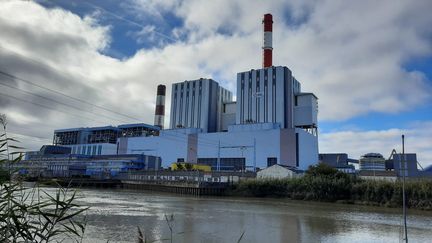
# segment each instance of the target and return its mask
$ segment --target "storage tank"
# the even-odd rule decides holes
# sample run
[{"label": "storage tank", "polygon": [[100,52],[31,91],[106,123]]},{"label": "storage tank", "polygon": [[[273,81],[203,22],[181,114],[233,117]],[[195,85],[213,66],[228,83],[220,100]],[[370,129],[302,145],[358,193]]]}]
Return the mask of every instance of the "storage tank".
[{"label": "storage tank", "polygon": [[360,157],[359,164],[360,170],[375,171],[385,171],[385,160],[382,154],[376,153],[368,153]]}]

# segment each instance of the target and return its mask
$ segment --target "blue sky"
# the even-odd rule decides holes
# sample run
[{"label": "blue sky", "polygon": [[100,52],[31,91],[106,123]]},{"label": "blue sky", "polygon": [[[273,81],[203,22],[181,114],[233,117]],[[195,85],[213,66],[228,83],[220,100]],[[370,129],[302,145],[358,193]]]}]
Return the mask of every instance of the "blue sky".
[{"label": "blue sky", "polygon": [[[135,36],[130,33],[141,31],[140,27],[114,16],[116,15],[143,25],[154,25],[157,31],[173,38],[171,34],[172,29],[176,27],[180,27],[184,24],[181,18],[176,17],[172,12],[162,12],[162,16],[163,20],[152,16],[144,17],[131,14],[130,7],[123,3],[115,1],[89,1],[79,4],[73,1],[57,1],[56,3],[50,2],[40,2],[47,7],[60,7],[68,10],[82,17],[93,14],[95,11],[99,11],[99,15],[98,20],[101,25],[107,25],[111,26],[110,34],[112,38],[109,48],[102,53],[117,58],[127,58],[132,56],[140,49],[149,49],[174,42],[163,37],[158,36],[154,39],[148,38],[141,41],[137,41]],[[341,129],[348,128],[359,130],[377,130],[388,129],[397,127],[401,128],[405,128],[414,121],[427,121],[432,120],[432,102],[418,105],[406,111],[392,113],[372,112],[341,121],[321,121],[320,126],[322,132],[326,132],[337,131]],[[414,58],[403,64],[403,68],[409,71],[417,71],[422,73],[426,76],[426,80],[432,85],[432,56]],[[293,18],[290,13],[289,9],[287,9],[281,20],[292,28],[296,28],[307,20],[307,16],[300,19]],[[233,33],[228,29],[221,28],[216,31],[223,35],[230,35]],[[212,75],[218,76],[216,72]],[[407,95],[411,95],[407,91]]]},{"label": "blue sky", "polygon": [[[352,2],[324,1],[211,1],[154,1],[150,0],[106,1],[89,0],[81,1],[55,1],[41,0],[36,3],[18,3],[31,8],[33,17],[37,23],[48,23],[37,25],[46,35],[33,34],[41,39],[39,47],[31,49],[25,40],[13,43],[12,39],[20,40],[19,25],[27,21],[29,17],[0,19],[0,23],[16,28],[0,38],[2,46],[28,57],[47,63],[57,70],[74,70],[70,77],[79,88],[82,83],[90,85],[97,94],[92,102],[119,109],[151,124],[154,88],[159,83],[169,84],[182,80],[203,77],[212,77],[234,92],[236,72],[260,67],[261,18],[264,13],[271,12],[274,16],[274,65],[288,66],[302,83],[303,91],[315,93],[319,98],[320,151],[325,152],[346,152],[355,158],[364,153],[373,152],[390,153],[391,149],[399,147],[399,138],[402,133],[407,133],[407,142],[412,142],[412,152],[417,152],[425,164],[432,164],[431,134],[432,126],[432,32],[429,26],[432,20],[427,11],[431,5],[430,1],[403,2],[383,1],[377,4],[373,1]],[[44,51],[43,43],[54,43],[60,34],[80,42],[80,46],[67,45],[61,49],[51,47],[55,52]],[[88,121],[81,120],[70,121],[66,118],[60,122],[47,127],[44,134],[54,128],[96,125]],[[17,125],[15,132],[34,137],[47,137],[42,133],[30,132]],[[30,124],[39,124],[41,119],[35,116],[26,118]],[[370,146],[369,140],[382,141],[382,147]],[[59,63],[49,62],[50,58],[57,58],[54,54],[64,57]],[[13,3],[9,11],[22,11]],[[21,107],[14,110],[24,112],[27,108]],[[361,144],[357,138],[366,139]],[[138,107],[129,105],[139,102]],[[83,94],[76,91],[78,97]],[[17,112],[16,117],[23,117]]]}]

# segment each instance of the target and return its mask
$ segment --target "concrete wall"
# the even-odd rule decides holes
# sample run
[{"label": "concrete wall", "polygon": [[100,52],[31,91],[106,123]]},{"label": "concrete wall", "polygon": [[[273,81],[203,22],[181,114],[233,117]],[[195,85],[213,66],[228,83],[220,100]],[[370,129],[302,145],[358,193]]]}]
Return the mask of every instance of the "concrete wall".
[{"label": "concrete wall", "polygon": [[295,126],[312,126],[312,125],[316,126],[317,124],[317,115],[318,109],[317,104],[317,100],[313,94],[304,94],[302,95],[297,95],[295,99],[297,100],[297,104],[294,109],[294,120]]},{"label": "concrete wall", "polygon": [[298,147],[299,155],[299,164],[298,168],[302,170],[306,170],[310,165],[315,165],[318,161],[318,156],[319,152],[318,147],[318,141],[317,136],[315,136],[301,129],[295,128],[297,134],[298,132],[298,141],[299,149]]},{"label": "concrete wall", "polygon": [[244,157],[246,161],[246,166],[250,168],[254,165],[254,138],[256,143],[256,166],[260,168],[267,168],[267,157],[276,157],[278,162],[280,161],[280,144],[279,137],[280,129],[272,129],[270,130],[266,130],[244,131],[219,133],[201,134],[197,135],[199,140],[198,147],[198,158],[218,158],[218,146],[219,140],[221,145],[220,154],[220,158],[240,158]]},{"label": "concrete wall", "polygon": [[[309,165],[317,163],[318,159],[318,148],[317,137],[310,134],[300,129],[280,129],[278,124],[266,123],[268,124],[255,124],[230,126],[229,132],[207,133],[202,133],[198,130],[188,129],[162,130],[159,137],[140,137],[128,138],[127,147],[127,153],[142,153],[149,155],[160,156],[162,159],[162,166],[167,167],[179,158],[181,158],[188,162],[194,163],[200,158],[218,158],[219,142],[221,147],[220,152],[220,158],[245,158],[247,168],[252,169],[255,160],[257,168],[266,168],[268,158],[276,158],[277,163],[294,166],[297,164],[295,133],[299,134],[298,145],[299,143],[298,167],[305,170]],[[254,156],[254,141],[256,145],[256,151]],[[288,140],[292,142],[286,144]]]}]

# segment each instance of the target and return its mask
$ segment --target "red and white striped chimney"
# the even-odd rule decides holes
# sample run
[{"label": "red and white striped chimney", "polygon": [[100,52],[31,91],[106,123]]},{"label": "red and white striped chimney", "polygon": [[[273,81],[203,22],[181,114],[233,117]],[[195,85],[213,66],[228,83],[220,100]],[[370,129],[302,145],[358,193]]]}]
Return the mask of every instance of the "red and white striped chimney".
[{"label": "red and white striped chimney", "polygon": [[158,85],[157,90],[157,94],[155,112],[154,126],[159,126],[162,130],[164,125],[165,106],[165,102],[166,86],[164,85]]},{"label": "red and white striped chimney", "polygon": [[263,31],[264,29],[263,36],[263,68],[271,67],[272,65],[272,26],[273,22],[271,14],[265,14],[262,22],[263,24]]}]

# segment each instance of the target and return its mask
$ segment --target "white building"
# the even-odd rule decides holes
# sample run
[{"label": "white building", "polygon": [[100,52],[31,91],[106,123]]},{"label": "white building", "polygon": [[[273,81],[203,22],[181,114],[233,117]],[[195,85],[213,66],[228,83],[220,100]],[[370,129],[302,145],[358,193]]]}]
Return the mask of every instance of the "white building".
[{"label": "white building", "polygon": [[192,163],[209,164],[216,170],[254,170],[255,167],[264,168],[276,164],[280,164],[305,169],[310,165],[315,164],[318,159],[318,144],[315,136],[299,128],[291,129],[283,129],[276,123],[259,123],[255,124],[231,125],[227,132],[209,133],[202,133],[199,129],[193,128],[162,130],[159,136],[153,137],[131,137],[119,138],[119,154],[125,153],[132,154],[143,153],[147,155],[153,155],[162,157],[162,166],[167,167],[174,162],[181,162],[186,161]]},{"label": "white building", "polygon": [[139,152],[162,157],[162,167],[168,167],[171,163],[184,161],[211,165],[216,170],[255,170],[255,168],[264,168],[277,164],[304,169],[318,162],[317,116],[317,97],[311,93],[302,93],[299,82],[291,75],[291,71],[286,67],[270,67],[237,74],[237,102],[233,102],[230,93],[225,91],[225,96],[221,97],[224,91],[213,80],[205,79],[177,83],[173,85],[171,116],[171,129],[161,131],[158,137],[131,137],[119,138],[119,153],[135,153]]},{"label": "white building", "polygon": [[257,172],[257,179],[278,179],[291,178],[300,177],[301,175],[298,170],[294,168],[281,165],[277,164],[271,166]]}]

